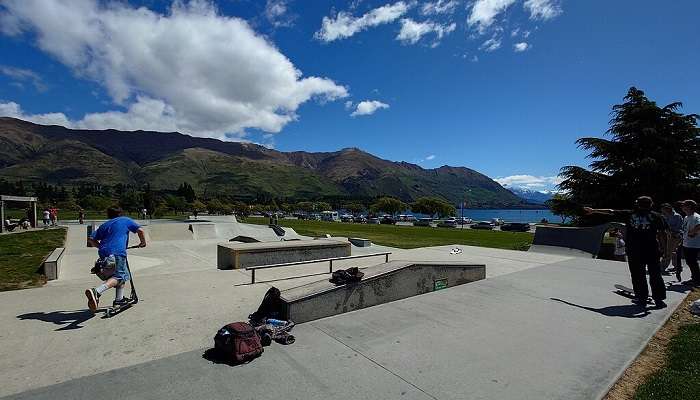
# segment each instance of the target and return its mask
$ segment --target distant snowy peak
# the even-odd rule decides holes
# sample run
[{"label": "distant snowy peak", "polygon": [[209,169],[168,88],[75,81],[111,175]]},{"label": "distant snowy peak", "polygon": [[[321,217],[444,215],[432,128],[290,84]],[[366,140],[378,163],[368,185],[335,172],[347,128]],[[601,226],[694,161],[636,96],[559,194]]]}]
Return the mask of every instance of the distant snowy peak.
[{"label": "distant snowy peak", "polygon": [[552,198],[555,192],[546,190],[539,191],[520,187],[503,186],[508,190],[517,196],[531,203],[538,204],[544,204],[548,200]]}]

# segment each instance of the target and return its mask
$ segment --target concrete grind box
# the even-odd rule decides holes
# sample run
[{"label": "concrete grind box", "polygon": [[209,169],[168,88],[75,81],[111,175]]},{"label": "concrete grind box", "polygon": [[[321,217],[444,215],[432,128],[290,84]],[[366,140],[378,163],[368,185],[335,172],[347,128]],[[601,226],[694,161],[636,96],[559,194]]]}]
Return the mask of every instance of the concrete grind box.
[{"label": "concrete grind box", "polygon": [[337,286],[325,280],[282,291],[282,299],[286,305],[286,317],[297,323],[305,322],[427,293],[438,290],[485,279],[485,265],[478,265],[461,263],[393,261],[364,269],[365,276],[360,282]]},{"label": "concrete grind box", "polygon": [[217,250],[217,268],[222,269],[237,269],[249,267],[300,261],[305,261],[351,256],[351,246],[349,242],[330,240],[297,240],[291,241],[248,243],[219,243]]}]

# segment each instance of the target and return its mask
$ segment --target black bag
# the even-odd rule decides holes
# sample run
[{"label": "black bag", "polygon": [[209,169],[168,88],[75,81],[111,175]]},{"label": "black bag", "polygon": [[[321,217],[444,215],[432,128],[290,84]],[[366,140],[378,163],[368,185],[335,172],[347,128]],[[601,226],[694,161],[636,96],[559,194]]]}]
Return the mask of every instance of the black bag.
[{"label": "black bag", "polygon": [[364,273],[360,271],[358,267],[352,267],[345,270],[338,270],[333,272],[332,276],[329,280],[329,282],[339,285],[360,281],[364,275]]},{"label": "black bag", "polygon": [[215,349],[225,358],[236,363],[241,363],[249,361],[260,356],[264,350],[259,335],[251,325],[245,322],[235,322],[226,325],[220,329],[214,337]]},{"label": "black bag", "polygon": [[266,318],[284,319],[283,316],[285,309],[285,305],[281,298],[281,294],[278,288],[271,287],[266,293],[257,311],[249,315],[250,324],[257,325],[263,324]]}]

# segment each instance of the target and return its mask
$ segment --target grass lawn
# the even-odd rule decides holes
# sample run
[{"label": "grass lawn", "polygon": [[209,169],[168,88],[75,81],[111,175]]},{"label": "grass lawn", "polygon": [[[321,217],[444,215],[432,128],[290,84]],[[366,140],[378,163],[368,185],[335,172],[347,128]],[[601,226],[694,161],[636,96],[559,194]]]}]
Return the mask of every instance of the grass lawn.
[{"label": "grass lawn", "polygon": [[[334,236],[360,237],[368,239],[377,244],[400,248],[411,248],[457,244],[506,249],[527,250],[533,241],[533,233],[491,231],[464,229],[403,226],[348,223],[285,219],[280,221],[280,225],[294,228],[298,234],[309,236],[320,236],[326,234]],[[269,222],[267,218],[248,217],[244,222],[265,225]]]},{"label": "grass lawn", "polygon": [[0,291],[12,290],[40,286],[45,283],[45,278],[42,274],[40,268],[42,262],[47,255],[57,247],[62,247],[65,241],[66,230],[62,228],[0,235],[0,284]]},{"label": "grass lawn", "polygon": [[[657,400],[700,399],[700,317],[691,317],[685,323],[678,328],[678,333],[671,339],[668,347],[666,363],[662,369],[653,375],[642,385],[638,389],[634,399],[639,400]],[[696,292],[689,294],[689,300],[700,298],[700,293]],[[688,301],[680,307],[687,307],[690,301]]]}]

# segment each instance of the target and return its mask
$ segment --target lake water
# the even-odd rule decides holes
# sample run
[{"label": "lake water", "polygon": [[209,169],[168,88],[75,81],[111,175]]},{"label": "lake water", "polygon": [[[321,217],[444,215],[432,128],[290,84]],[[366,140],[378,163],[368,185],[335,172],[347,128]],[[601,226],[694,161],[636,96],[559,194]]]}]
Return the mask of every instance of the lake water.
[{"label": "lake water", "polygon": [[[559,222],[561,218],[551,213],[551,210],[524,210],[502,209],[464,209],[464,216],[472,219],[475,221],[489,221],[493,218],[500,218],[507,222],[540,222],[543,218],[550,222]],[[457,209],[457,214],[458,218],[461,214],[461,210]]]},{"label": "lake water", "polygon": [[[470,218],[474,221],[489,221],[494,218],[499,218],[507,222],[526,222],[533,223],[540,222],[543,218],[550,222],[560,222],[561,218],[551,213],[551,210],[529,210],[507,209],[465,209],[463,215]],[[461,216],[461,210],[457,208],[456,213],[457,218]],[[418,218],[423,217],[423,215],[414,213]],[[410,212],[405,212],[406,214],[410,214]]]}]

